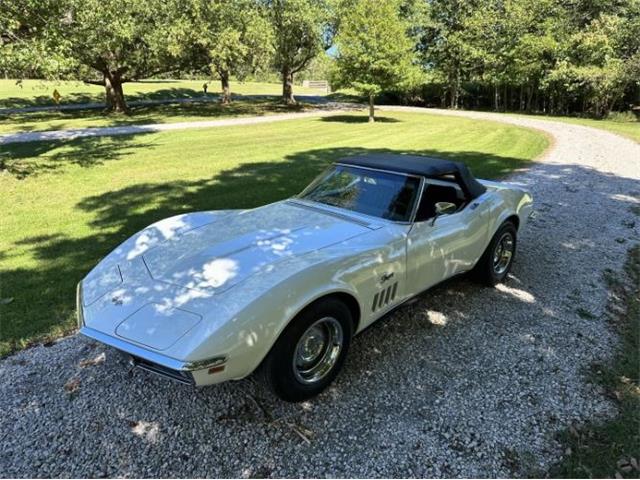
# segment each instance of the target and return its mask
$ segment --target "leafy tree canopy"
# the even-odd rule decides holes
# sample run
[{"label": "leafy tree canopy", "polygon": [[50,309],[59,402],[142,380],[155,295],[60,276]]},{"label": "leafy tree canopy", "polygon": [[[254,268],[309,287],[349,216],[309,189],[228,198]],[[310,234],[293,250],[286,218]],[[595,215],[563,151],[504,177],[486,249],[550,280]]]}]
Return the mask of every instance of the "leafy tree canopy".
[{"label": "leafy tree canopy", "polygon": [[336,40],[338,51],[336,62],[337,71],[335,79],[338,86],[352,87],[368,97],[370,105],[369,121],[374,121],[374,97],[384,90],[393,89],[409,82],[413,77],[414,72],[412,64],[414,44],[408,35],[408,25],[400,16],[400,2],[396,0],[380,2],[376,0],[359,0],[350,3],[341,19],[339,30]]}]

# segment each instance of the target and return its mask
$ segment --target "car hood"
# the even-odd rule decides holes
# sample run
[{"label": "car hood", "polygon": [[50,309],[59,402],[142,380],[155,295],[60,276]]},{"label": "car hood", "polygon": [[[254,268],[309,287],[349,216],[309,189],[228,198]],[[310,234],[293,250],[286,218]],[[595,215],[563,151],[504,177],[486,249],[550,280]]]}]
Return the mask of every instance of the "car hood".
[{"label": "car hood", "polygon": [[235,212],[215,221],[174,236],[145,252],[142,256],[151,277],[155,280],[202,291],[210,294],[223,292],[240,283],[251,275],[276,268],[276,264],[283,259],[317,250],[362,234],[371,230],[361,222],[291,202],[280,202],[252,210]]}]

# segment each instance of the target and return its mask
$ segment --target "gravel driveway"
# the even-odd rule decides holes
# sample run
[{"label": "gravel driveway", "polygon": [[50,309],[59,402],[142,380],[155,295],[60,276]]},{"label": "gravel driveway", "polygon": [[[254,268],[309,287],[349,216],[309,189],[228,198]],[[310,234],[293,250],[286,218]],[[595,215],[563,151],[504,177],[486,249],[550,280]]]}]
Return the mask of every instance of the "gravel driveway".
[{"label": "gravel driveway", "polygon": [[617,342],[607,322],[607,290],[602,276],[606,269],[620,270],[631,242],[640,238],[640,219],[631,207],[640,205],[640,144],[592,128],[539,120],[457,111],[462,116],[494,119],[544,130],[555,138],[554,147],[533,166],[511,178],[534,191],[539,217],[520,235],[520,250],[509,282],[495,289],[482,288],[464,278],[453,280],[382,320],[356,338],[344,371],[332,388],[318,398],[299,405],[282,404],[251,379],[199,390],[175,384],[139,371],[131,372],[117,354],[75,336],[48,346],[34,347],[0,361],[0,476],[244,477],[333,476],[382,477],[407,476],[523,476],[542,472],[563,455],[555,435],[573,423],[614,415],[614,405],[586,377],[590,364],[607,360]]}]

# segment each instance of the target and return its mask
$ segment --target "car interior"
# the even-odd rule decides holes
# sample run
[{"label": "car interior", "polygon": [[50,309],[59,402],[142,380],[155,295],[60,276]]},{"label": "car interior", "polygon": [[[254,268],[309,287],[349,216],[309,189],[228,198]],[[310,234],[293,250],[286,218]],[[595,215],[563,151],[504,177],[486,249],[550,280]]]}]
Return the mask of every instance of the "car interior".
[{"label": "car interior", "polygon": [[438,182],[428,179],[416,214],[415,221],[419,222],[431,219],[436,215],[436,210],[435,205],[439,202],[449,202],[456,205],[458,212],[466,203],[462,190],[456,184],[446,184],[449,182]]}]

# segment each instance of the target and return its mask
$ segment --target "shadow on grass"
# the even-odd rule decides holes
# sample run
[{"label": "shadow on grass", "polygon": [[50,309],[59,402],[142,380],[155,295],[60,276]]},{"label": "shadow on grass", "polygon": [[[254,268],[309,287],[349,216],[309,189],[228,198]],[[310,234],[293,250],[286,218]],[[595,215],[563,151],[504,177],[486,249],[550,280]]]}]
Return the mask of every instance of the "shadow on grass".
[{"label": "shadow on grass", "polygon": [[[12,304],[1,306],[2,328],[0,332],[0,351],[15,348],[26,341],[57,329],[67,330],[73,327],[75,285],[98,261],[125,239],[157,220],[181,213],[203,210],[251,208],[286,198],[297,193],[331,162],[350,155],[369,153],[401,153],[436,156],[466,162],[479,178],[496,178],[518,169],[533,165],[520,159],[490,155],[474,151],[444,152],[433,150],[401,150],[354,148],[322,148],[299,152],[286,156],[282,162],[260,162],[245,164],[196,181],[177,180],[173,182],[133,184],[124,188],[85,198],[76,205],[76,209],[93,214],[93,234],[82,238],[66,237],[57,233],[53,225],[48,235],[20,240],[22,246],[28,245],[36,265],[30,268],[5,269],[2,273],[3,296],[15,298]],[[146,145],[130,145],[125,137],[117,137],[120,146],[114,149],[115,139],[84,138],[69,142],[63,161],[87,166],[116,159]],[[638,182],[598,172],[597,189],[588,193],[601,199],[602,208],[620,208],[619,201],[612,198],[613,193],[633,191],[638,188]],[[578,167],[544,165],[544,173],[553,181],[570,177]],[[34,147],[42,154],[52,147],[48,143]]]},{"label": "shadow on grass", "polygon": [[126,135],[95,137],[89,137],[66,140],[57,140],[37,142],[19,143],[4,145],[0,157],[0,173],[5,172],[19,179],[23,179],[44,173],[52,173],[67,165],[77,165],[87,168],[116,160],[133,153],[138,149],[151,147],[152,143],[143,143],[133,140],[146,133],[138,133],[134,135]]},{"label": "shadow on grass", "polygon": [[[336,123],[344,123],[351,124],[368,123],[368,114],[365,113],[364,115],[334,115],[326,117],[322,117],[321,121],[325,122]],[[389,117],[375,117],[375,122],[382,123],[397,123],[402,121],[395,118]]]},{"label": "shadow on grass", "polygon": [[[157,90],[152,92],[136,93],[127,94],[127,86],[132,84],[127,82],[124,87],[127,102],[146,100],[175,99],[193,98],[204,97],[203,91],[189,88],[166,88]],[[53,84],[50,88],[50,94],[46,95],[39,95],[27,98],[19,97],[10,97],[0,100],[0,108],[22,108],[48,106],[55,106],[52,96],[54,90],[59,87]],[[82,93],[62,94],[60,105],[65,105],[89,103],[104,103],[105,100],[104,93],[96,91],[96,93]],[[160,83],[156,81],[151,82],[135,82],[138,83]]]},{"label": "shadow on grass", "polygon": [[[285,105],[275,98],[246,96],[234,96],[232,103],[224,105],[216,101],[147,105],[131,107],[127,115],[108,113],[95,109],[85,110],[63,110],[23,113],[16,113],[8,115],[0,115],[0,125],[12,126],[12,130],[25,131],[43,130],[50,129],[61,130],[67,128],[82,128],[94,126],[112,126],[131,125],[151,123],[169,123],[180,117],[204,117],[201,119],[214,119],[222,117],[250,115],[259,116],[268,114],[298,112],[312,105],[302,102],[295,105]],[[44,128],[37,123],[57,122],[53,126]],[[77,123],[63,123],[64,121]],[[93,126],[90,122],[97,122]]]}]

